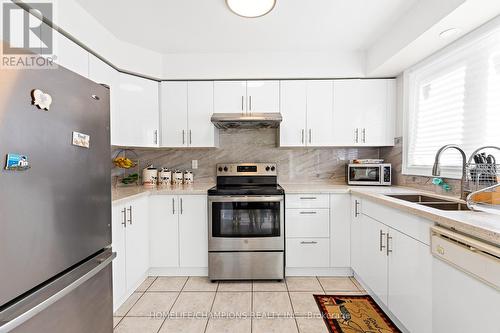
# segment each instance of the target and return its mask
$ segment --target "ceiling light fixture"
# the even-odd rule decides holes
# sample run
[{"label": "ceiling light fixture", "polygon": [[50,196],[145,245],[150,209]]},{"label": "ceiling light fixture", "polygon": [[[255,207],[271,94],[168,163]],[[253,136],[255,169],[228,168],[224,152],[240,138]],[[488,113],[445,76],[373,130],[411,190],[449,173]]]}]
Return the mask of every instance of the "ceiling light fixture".
[{"label": "ceiling light fixture", "polygon": [[444,30],[438,35],[442,38],[448,38],[453,36],[457,34],[461,31],[459,28],[451,28],[449,29]]},{"label": "ceiling light fixture", "polygon": [[228,7],[231,11],[237,15],[248,18],[255,18],[263,16],[267,14],[272,11],[276,4],[276,0],[225,0]]}]

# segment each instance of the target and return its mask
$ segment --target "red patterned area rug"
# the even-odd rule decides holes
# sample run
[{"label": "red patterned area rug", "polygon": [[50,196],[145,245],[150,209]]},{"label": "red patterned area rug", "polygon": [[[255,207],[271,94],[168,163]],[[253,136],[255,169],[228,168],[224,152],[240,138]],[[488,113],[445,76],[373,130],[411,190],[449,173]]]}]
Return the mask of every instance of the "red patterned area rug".
[{"label": "red patterned area rug", "polygon": [[321,313],[328,328],[331,333],[392,333],[401,332],[369,295],[314,295],[316,301],[321,311]]}]

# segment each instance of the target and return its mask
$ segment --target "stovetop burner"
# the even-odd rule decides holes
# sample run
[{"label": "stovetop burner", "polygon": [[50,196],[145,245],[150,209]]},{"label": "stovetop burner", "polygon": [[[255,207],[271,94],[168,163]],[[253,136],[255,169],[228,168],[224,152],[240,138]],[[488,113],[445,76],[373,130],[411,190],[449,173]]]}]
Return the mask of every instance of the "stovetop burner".
[{"label": "stovetop burner", "polygon": [[277,163],[227,163],[225,164],[217,164],[217,185],[208,190],[208,195],[224,195],[228,196],[233,195],[243,196],[248,195],[284,195],[284,190],[277,182]]},{"label": "stovetop burner", "polygon": [[279,185],[242,185],[240,186],[214,186],[208,190],[208,195],[284,195],[284,189]]}]

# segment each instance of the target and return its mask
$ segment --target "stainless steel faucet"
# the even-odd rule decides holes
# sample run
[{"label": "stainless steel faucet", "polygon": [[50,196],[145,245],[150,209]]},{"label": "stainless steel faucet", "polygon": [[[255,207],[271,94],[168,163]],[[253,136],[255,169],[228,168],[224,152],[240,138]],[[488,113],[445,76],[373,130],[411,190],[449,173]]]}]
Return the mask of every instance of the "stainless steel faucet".
[{"label": "stainless steel faucet", "polygon": [[432,175],[437,177],[440,176],[441,171],[440,168],[440,164],[439,162],[441,154],[445,151],[451,148],[458,150],[461,154],[463,159],[462,167],[461,188],[461,199],[466,200],[467,196],[464,190],[464,185],[466,173],[466,168],[467,158],[465,152],[457,145],[453,144],[449,144],[442,147],[436,153],[434,165],[432,171]]}]

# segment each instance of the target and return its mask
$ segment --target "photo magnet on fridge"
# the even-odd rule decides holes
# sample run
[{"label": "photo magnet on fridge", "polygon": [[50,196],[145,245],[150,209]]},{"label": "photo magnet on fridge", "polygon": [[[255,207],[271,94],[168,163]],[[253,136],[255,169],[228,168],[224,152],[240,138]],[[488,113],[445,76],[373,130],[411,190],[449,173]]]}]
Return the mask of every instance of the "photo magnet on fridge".
[{"label": "photo magnet on fridge", "polygon": [[8,156],[7,157],[5,169],[8,170],[21,171],[29,169],[30,167],[27,156],[26,155],[10,153],[6,155]]}]

